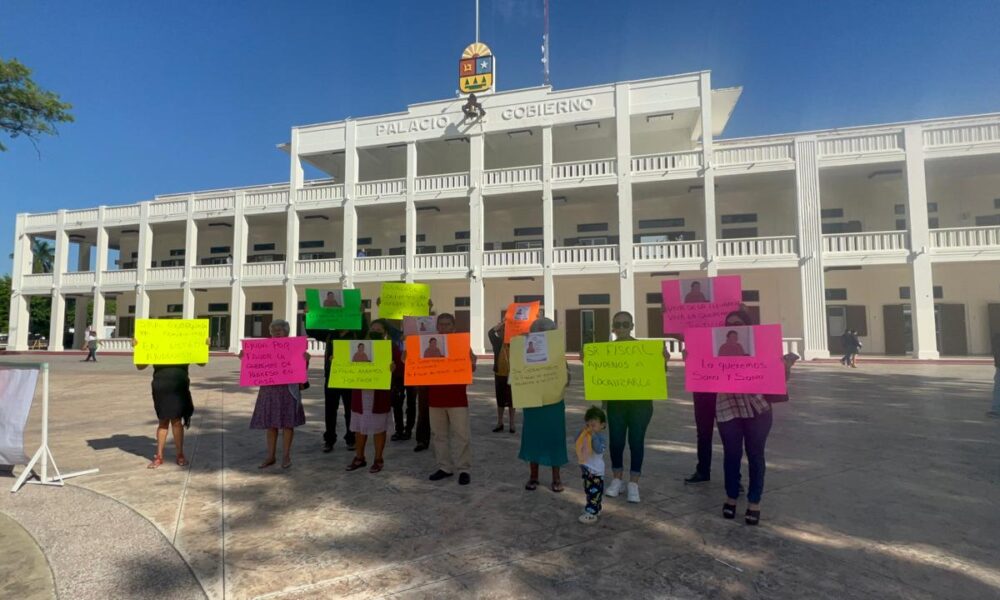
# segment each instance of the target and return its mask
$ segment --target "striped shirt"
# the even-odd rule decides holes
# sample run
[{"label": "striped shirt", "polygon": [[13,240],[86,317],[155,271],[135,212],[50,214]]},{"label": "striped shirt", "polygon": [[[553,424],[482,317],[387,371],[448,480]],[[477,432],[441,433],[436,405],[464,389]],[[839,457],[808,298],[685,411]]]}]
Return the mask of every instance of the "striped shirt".
[{"label": "striped shirt", "polygon": [[770,405],[761,394],[740,394],[718,393],[716,407],[716,420],[720,423],[739,418],[752,418],[770,410]]}]

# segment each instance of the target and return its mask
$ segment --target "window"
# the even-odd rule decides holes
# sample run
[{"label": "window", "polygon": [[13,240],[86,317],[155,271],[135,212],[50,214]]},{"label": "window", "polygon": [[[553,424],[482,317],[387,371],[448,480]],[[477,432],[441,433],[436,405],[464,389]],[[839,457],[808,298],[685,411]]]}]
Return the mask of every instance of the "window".
[{"label": "window", "polygon": [[905,204],[895,204],[894,207],[894,214],[899,215],[905,215],[906,213],[906,208]]},{"label": "window", "polygon": [[526,227],[522,228],[514,228],[514,236],[518,237],[523,236],[532,236],[543,235],[543,227]]},{"label": "window", "polygon": [[514,244],[516,249],[522,249],[543,248],[543,240],[525,240],[523,241],[518,241]]},{"label": "window", "polygon": [[[417,234],[416,239],[417,242],[422,242],[426,241],[426,234]],[[406,239],[406,235],[405,234],[400,236],[400,241],[401,243],[405,243]]]},{"label": "window", "polygon": [[685,218],[671,218],[669,219],[655,219],[639,220],[638,225],[638,229],[648,229],[662,228],[683,227],[685,224]]},{"label": "window", "polygon": [[650,234],[646,235],[634,235],[634,242],[639,243],[660,243],[667,242],[668,238],[667,234]]},{"label": "window", "polygon": [[382,256],[384,252],[380,249],[375,248],[371,249],[365,249],[365,255],[369,257],[373,257]]},{"label": "window", "polygon": [[456,297],[454,301],[455,308],[464,307],[471,307],[471,301],[470,297]]},{"label": "window", "polygon": [[595,232],[604,232],[608,231],[608,223],[590,223],[586,224],[578,224],[576,228],[578,233]]},{"label": "window", "polygon": [[910,289],[907,285],[899,288],[899,299],[909,300],[911,297]]},{"label": "window", "polygon": [[322,240],[308,240],[304,241],[299,241],[299,249],[307,249],[322,248],[325,246],[325,242]]},{"label": "window", "polygon": [[741,214],[721,215],[721,223],[724,224],[753,223],[757,222],[757,213],[745,213]]},{"label": "window", "polygon": [[128,308],[128,313],[130,314],[134,314],[135,312],[136,306],[134,305],[129,305]]},{"label": "window", "polygon": [[276,249],[275,243],[263,243],[259,244],[253,244],[253,251],[266,251],[270,250],[272,251]]},{"label": "window", "polygon": [[169,255],[174,257],[181,256],[185,256],[185,249],[172,249],[169,251]]},{"label": "window", "polygon": [[443,252],[470,252],[470,246],[467,242],[462,244],[443,245]]},{"label": "window", "polygon": [[133,259],[137,259],[138,255],[138,252],[131,252],[131,258]]},{"label": "window", "polygon": [[938,204],[935,202],[929,202],[927,205],[927,211],[930,213],[934,213],[938,212]]},{"label": "window", "polygon": [[370,237],[366,237],[362,238],[357,238],[356,243],[359,245],[371,245],[372,243],[372,238]]},{"label": "window", "polygon": [[466,240],[470,239],[470,231],[456,231],[455,234],[455,239],[458,240]]},{"label": "window", "polygon": [[305,301],[299,301],[297,304],[297,309],[300,311],[305,311],[307,308],[307,302]]},{"label": "window", "polygon": [[933,295],[934,299],[943,299],[943,287],[941,286],[933,286]]},{"label": "window", "polygon": [[934,229],[939,228],[939,218],[937,217],[929,217],[928,222],[928,227]]},{"label": "window", "polygon": [[210,247],[210,254],[227,254],[231,252],[231,246],[216,246],[214,247]]},{"label": "window", "polygon": [[594,305],[610,305],[610,294],[580,294],[578,297],[578,302],[581,306]]},{"label": "window", "polygon": [[416,254],[432,254],[437,252],[437,246],[433,245],[424,245],[420,246],[417,246],[416,250]]},{"label": "window", "polygon": [[388,255],[393,256],[400,256],[405,255],[405,247],[393,247],[388,250]]},{"label": "window", "polygon": [[758,290],[742,290],[742,302],[760,302],[760,294]]},{"label": "window", "polygon": [[662,304],[662,293],[646,293],[646,300],[647,304],[658,305]]},{"label": "window", "polygon": [[828,301],[847,301],[847,292],[846,288],[829,288],[825,290],[825,299]]},{"label": "window", "polygon": [[371,299],[362,299],[362,308],[365,309],[370,310],[371,308]]},{"label": "window", "polygon": [[995,200],[994,198],[994,208],[996,209],[1000,209],[1000,198],[996,198]]},{"label": "window", "polygon": [[825,219],[828,218],[843,218],[844,212],[842,208],[836,208],[832,209],[821,209],[821,218]]},{"label": "window", "polygon": [[577,245],[582,246],[586,246],[605,245],[609,242],[607,237],[590,237],[588,238],[579,238],[577,241]]},{"label": "window", "polygon": [[830,222],[822,224],[822,233],[827,234],[862,232],[862,225],[860,221],[851,221],[849,222]]},{"label": "window", "polygon": [[977,226],[987,226],[1000,225],[1000,214],[996,215],[982,216],[977,216],[975,221]]},{"label": "window", "polygon": [[752,238],[757,237],[757,227],[745,227],[743,228],[722,229],[721,239],[729,239]]},{"label": "window", "polygon": [[168,304],[166,308],[166,313],[183,313],[183,304]]},{"label": "window", "polygon": [[252,302],[251,305],[251,311],[273,311],[273,302]]},{"label": "window", "polygon": [[229,308],[228,303],[208,303],[208,312],[228,312]]},{"label": "window", "polygon": [[514,295],[514,303],[528,303],[536,301],[542,303],[544,302],[544,296],[540,295]]},{"label": "window", "polygon": [[895,222],[895,229],[898,231],[906,230],[907,226],[906,219],[896,219]]}]

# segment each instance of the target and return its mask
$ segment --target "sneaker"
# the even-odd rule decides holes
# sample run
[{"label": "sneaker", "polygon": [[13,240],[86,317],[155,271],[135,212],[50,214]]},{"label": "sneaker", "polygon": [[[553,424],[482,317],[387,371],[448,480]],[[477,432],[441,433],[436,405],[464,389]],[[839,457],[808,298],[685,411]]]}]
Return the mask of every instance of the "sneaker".
[{"label": "sneaker", "polygon": [[401,441],[404,439],[402,435],[402,433],[398,432],[393,434],[390,438],[391,441]]},{"label": "sneaker", "polygon": [[322,452],[325,453],[329,453],[333,451],[334,445],[332,442],[325,442],[323,446]]},{"label": "sneaker", "polygon": [[420,443],[415,446],[414,451],[415,452],[419,452],[423,451],[428,450],[429,446],[426,444]]},{"label": "sneaker", "polygon": [[429,476],[429,480],[434,481],[438,481],[448,477],[450,477],[454,474],[443,471],[439,469],[435,472]]},{"label": "sneaker", "polygon": [[604,493],[605,496],[612,497],[618,497],[622,489],[624,484],[623,480],[615,478],[607,488]]},{"label": "sneaker", "polygon": [[695,472],[689,477],[684,479],[684,484],[696,484],[708,482],[710,481],[710,476],[703,475],[699,472]]},{"label": "sneaker", "polygon": [[639,487],[637,483],[629,482],[627,486],[627,501],[630,503],[640,503]]},{"label": "sneaker", "polygon": [[588,525],[596,523],[598,519],[598,516],[588,512],[584,512],[578,517],[578,521],[584,524]]},{"label": "sneaker", "polygon": [[469,474],[464,472],[460,474],[458,481],[459,485],[467,485],[471,482],[471,478]]}]

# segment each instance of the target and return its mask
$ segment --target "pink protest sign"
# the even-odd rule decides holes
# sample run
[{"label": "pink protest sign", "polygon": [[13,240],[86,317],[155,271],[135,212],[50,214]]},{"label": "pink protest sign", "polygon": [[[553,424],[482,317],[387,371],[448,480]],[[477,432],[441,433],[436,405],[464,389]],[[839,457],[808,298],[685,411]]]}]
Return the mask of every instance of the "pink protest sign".
[{"label": "pink protest sign", "polygon": [[741,278],[737,275],[690,279],[666,280],[661,282],[664,332],[668,334],[684,334],[686,329],[696,327],[712,327],[724,324],[726,314],[738,309],[742,301]]},{"label": "pink protest sign", "polygon": [[757,326],[728,326],[688,329],[685,333],[685,383],[687,391],[700,392],[756,393],[761,394],[786,394],[786,386],[780,325],[761,325]]},{"label": "pink protest sign", "polygon": [[275,338],[244,339],[240,373],[240,386],[255,386],[285,384],[304,383],[308,378],[307,365],[304,355],[307,350],[307,337],[283,337]]}]

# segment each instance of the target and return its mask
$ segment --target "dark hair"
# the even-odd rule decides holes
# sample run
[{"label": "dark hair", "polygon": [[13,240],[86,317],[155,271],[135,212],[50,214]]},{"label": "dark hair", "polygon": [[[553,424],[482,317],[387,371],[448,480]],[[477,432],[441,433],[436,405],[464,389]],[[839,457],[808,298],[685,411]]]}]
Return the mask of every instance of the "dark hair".
[{"label": "dark hair", "polygon": [[592,406],[586,411],[585,416],[585,422],[596,419],[602,423],[606,423],[607,418],[605,413],[600,407],[596,406]]},{"label": "dark hair", "polygon": [[617,311],[612,317],[612,321],[614,321],[618,316],[622,315],[626,315],[629,317],[630,323],[631,321],[634,325],[634,318],[632,314],[630,312],[626,311]]},{"label": "dark hair", "polygon": [[730,312],[726,316],[724,321],[728,324],[729,317],[736,316],[741,319],[744,325],[757,325],[753,318],[748,311],[741,309]]},{"label": "dark hair", "polygon": [[449,313],[440,313],[437,317],[438,321],[439,320],[443,318],[447,318],[450,319],[453,323],[455,322],[455,318],[453,314]]}]

